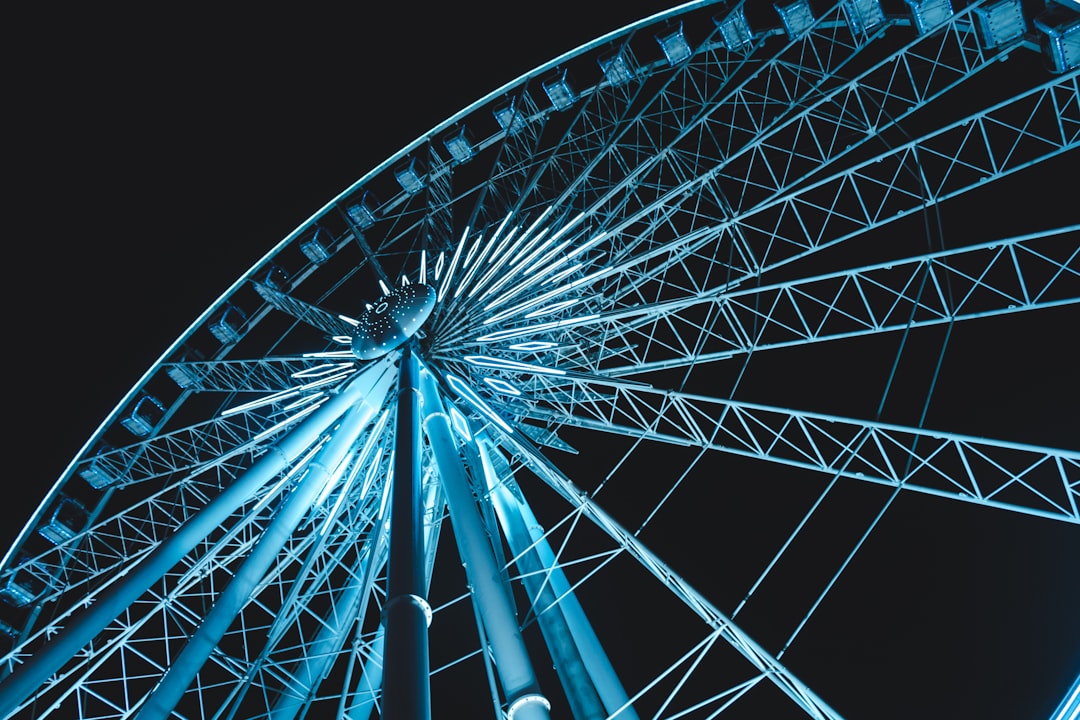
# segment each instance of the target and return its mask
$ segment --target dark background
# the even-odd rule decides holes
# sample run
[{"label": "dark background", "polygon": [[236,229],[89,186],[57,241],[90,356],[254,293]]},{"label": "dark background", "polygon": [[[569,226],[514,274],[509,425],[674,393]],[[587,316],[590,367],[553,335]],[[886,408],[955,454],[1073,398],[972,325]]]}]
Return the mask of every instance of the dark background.
[{"label": "dark background", "polygon": [[[4,514],[0,543],[9,541],[100,421],[178,334],[262,254],[358,177],[444,119],[508,81],[565,51],[668,6],[662,2],[587,3],[553,0],[534,6],[485,2],[414,4],[293,9],[199,7],[55,10],[47,17],[10,17],[4,33],[12,49],[5,72],[5,215],[11,220],[4,243],[5,373],[8,395]],[[1049,561],[1045,555],[1030,555],[1017,538],[978,538],[959,548],[930,524],[884,552],[899,568],[950,554],[959,569],[967,557],[1009,566],[1008,572]],[[1021,686],[1071,660],[1080,666],[1080,656],[1041,658],[1039,637],[1010,637],[1007,620],[981,608],[986,618],[985,637],[1014,644],[1025,660],[1007,680]],[[968,685],[974,698],[1002,679],[971,677],[958,665],[954,675],[933,678],[935,683]],[[1076,415],[1065,412],[1051,419],[1057,446],[1075,447]],[[1047,361],[1044,391],[1076,380],[1067,362],[1055,357]],[[884,591],[870,614],[902,616],[909,596]],[[1054,528],[1031,553],[1044,553],[1057,536]],[[1050,617],[1042,631],[1051,636],[1059,631]],[[941,614],[975,612],[970,608],[946,608]],[[948,525],[951,506],[941,509],[942,526]],[[1047,591],[1019,586],[1016,595]],[[1053,587],[1077,592],[1076,581]],[[978,653],[979,636],[972,636],[971,653]],[[947,717],[928,707],[925,717]],[[1076,332],[1056,326],[1047,332]]]},{"label": "dark background", "polygon": [[[5,240],[7,329],[4,355],[18,410],[11,445],[33,449],[33,463],[17,462],[21,473],[33,469],[35,487],[47,488],[119,398],[195,317],[266,251],[364,173],[465,106],[559,54],[666,7],[660,0],[623,2],[582,12],[581,4],[562,0],[531,10],[507,3],[355,4],[347,11],[306,6],[304,10],[238,9],[129,10],[79,8],[47,17],[14,18],[6,30],[17,50],[6,69],[5,215],[14,220]],[[19,502],[23,513],[35,501]]]}]

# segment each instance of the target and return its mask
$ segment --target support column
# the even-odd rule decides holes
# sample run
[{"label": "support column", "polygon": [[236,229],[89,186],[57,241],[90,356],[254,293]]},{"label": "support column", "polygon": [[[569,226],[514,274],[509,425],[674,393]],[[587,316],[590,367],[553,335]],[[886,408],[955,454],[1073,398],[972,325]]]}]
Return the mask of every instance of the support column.
[{"label": "support column", "polygon": [[507,467],[497,470],[493,460],[497,452],[484,437],[476,439],[491,499],[511,549],[518,558],[519,567],[530,596],[545,609],[538,617],[576,717],[589,717],[597,711],[592,699],[597,696],[604,706],[600,716],[621,720],[637,720],[637,715],[606,653],[557,561],[541,527]]},{"label": "support column", "polygon": [[[364,614],[370,597],[371,582],[376,570],[385,564],[386,546],[381,522],[376,522],[369,535],[365,548],[352,572],[357,580],[348,583],[339,591],[316,636],[305,655],[294,667],[290,674],[295,680],[290,686],[284,687],[269,715],[270,720],[294,720],[311,699],[314,692],[337,660],[350,629]],[[372,426],[363,448],[354,462],[358,477],[380,463],[383,451],[378,445],[383,435],[385,415]],[[324,548],[321,541],[311,550],[305,563],[305,571]],[[291,619],[278,617],[271,631],[272,636],[281,632],[279,625],[289,623]],[[340,492],[351,493],[351,486],[343,483]],[[339,516],[336,514],[326,519],[327,523],[337,522]],[[376,665],[369,662],[365,667]]]},{"label": "support column", "polygon": [[485,449],[474,436],[474,441],[466,446],[466,458],[476,478],[485,478],[487,490],[525,588],[532,604],[536,618],[575,720],[604,720],[607,714],[578,649],[544,567],[537,556],[525,525],[516,514],[505,512],[506,499],[501,494],[511,494],[505,483],[513,484],[512,476],[503,477],[496,473]]},{"label": "support column", "polygon": [[260,488],[283,471],[350,407],[369,393],[391,365],[389,359],[374,364],[351,380],[337,393],[291,431],[195,516],[179,527],[114,585],[97,597],[92,605],[75,618],[58,634],[0,683],[0,717],[7,717],[51,676],[207,536],[219,527]]},{"label": "support column", "polygon": [[162,720],[170,715],[239,612],[250,602],[252,593],[264,577],[283,547],[309,512],[312,504],[327,484],[333,480],[338,470],[381,404],[381,395],[374,407],[365,398],[349,410],[325,446],[318,451],[297,483],[233,578],[218,597],[198,628],[172,663],[137,715],[137,720]]},{"label": "support column", "polygon": [[383,613],[386,634],[383,685],[383,716],[395,720],[431,720],[427,627],[432,614],[426,600],[426,582],[424,577],[423,500],[421,489],[421,453],[418,392],[419,364],[410,346],[405,345],[399,372],[394,468],[390,504],[390,552],[388,572],[388,598]]},{"label": "support column", "polygon": [[496,562],[455,443],[450,420],[445,412],[433,377],[430,372],[423,372],[421,379],[423,402],[423,425],[435,458],[446,497],[455,536],[471,589],[472,600],[477,606],[490,642],[496,668],[508,707],[508,720],[549,720],[550,704],[541,692],[521,634],[513,603],[502,581],[501,569]]}]

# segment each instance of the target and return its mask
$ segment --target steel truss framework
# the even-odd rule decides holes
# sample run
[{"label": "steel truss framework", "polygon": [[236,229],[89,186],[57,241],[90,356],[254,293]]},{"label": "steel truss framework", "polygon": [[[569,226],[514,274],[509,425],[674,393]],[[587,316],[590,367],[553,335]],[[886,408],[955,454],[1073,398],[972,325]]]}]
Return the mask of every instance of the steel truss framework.
[{"label": "steel truss framework", "polygon": [[[424,706],[489,708],[496,717],[912,717],[933,706],[954,717],[971,702],[964,681],[946,693],[938,675],[970,673],[996,708],[1013,659],[993,641],[971,652],[971,641],[1032,627],[1031,615],[1051,614],[1056,624],[1043,656],[1077,658],[1074,556],[1080,549],[1080,452],[1075,435],[1076,384],[1039,389],[1038,374],[1068,348],[1080,298],[1080,217],[1062,192],[1080,158],[1080,72],[1044,66],[1045,39],[1026,18],[1015,33],[994,37],[984,27],[1012,4],[908,3],[906,13],[886,14],[876,2],[846,2],[815,14],[799,2],[786,7],[776,28],[751,24],[743,7],[695,1],[600,38],[491,93],[370,171],[269,251],[190,326],[122,399],[46,496],[0,567],[0,618],[10,641],[3,658],[0,715],[21,718],[251,718],[336,717],[429,716]],[[356,316],[398,284],[427,283],[438,295],[433,315],[405,349],[362,363],[348,349]],[[992,593],[1027,583],[989,632],[962,575],[950,589],[924,539],[945,555],[990,557],[975,585]],[[1074,665],[1019,698],[1029,718],[1076,712]],[[1001,549],[1023,537],[1053,561],[1029,574],[1008,571]],[[423,645],[427,666],[404,657]]]}]

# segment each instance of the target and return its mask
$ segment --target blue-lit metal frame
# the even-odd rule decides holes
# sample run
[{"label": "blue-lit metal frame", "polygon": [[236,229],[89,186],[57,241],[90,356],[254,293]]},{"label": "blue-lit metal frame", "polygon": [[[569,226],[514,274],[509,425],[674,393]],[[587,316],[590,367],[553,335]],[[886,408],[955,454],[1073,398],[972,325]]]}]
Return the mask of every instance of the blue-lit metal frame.
[{"label": "blue-lit metal frame", "polygon": [[[0,565],[0,619],[10,638],[0,680],[0,718],[115,718],[334,717],[427,719],[466,692],[494,714],[511,718],[719,716],[730,709],[766,716],[880,716],[851,696],[853,665],[828,673],[859,654],[861,637],[912,651],[876,612],[852,617],[850,602],[901,568],[867,569],[888,555],[876,539],[979,515],[978,537],[1044,535],[1044,551],[1073,561],[1080,549],[1080,447],[1039,412],[1074,415],[1078,387],[1061,387],[991,433],[972,412],[955,418],[930,401],[962,380],[947,362],[962,351],[971,375],[1027,343],[1026,369],[996,369],[987,385],[1037,383],[1042,362],[1069,351],[1080,296],[1080,218],[1073,203],[1038,202],[1080,158],[1080,69],[1044,64],[1040,24],[1011,14],[1008,34],[985,37],[994,3],[915,2],[891,16],[876,2],[841,1],[828,9],[783,3],[765,28],[741,4],[690,2],[595,40],[490,93],[373,168],[269,251],[192,324],[124,397],[55,484]],[[350,351],[356,321],[329,308],[361,307],[405,284],[425,284],[437,299],[432,315],[405,345],[374,361]],[[1063,562],[1051,565],[1028,594],[1056,603],[1057,655],[1080,647],[1080,628]],[[1036,690],[1028,714],[1075,718],[1079,667],[1064,667]],[[71,497],[88,509],[88,524],[69,539],[43,533],[58,499]],[[860,676],[881,697],[920,697],[893,669]],[[124,421],[152,386],[163,411],[134,426]],[[980,663],[943,634],[928,654]],[[1043,191],[1018,213],[1008,202],[1023,186]],[[244,319],[221,333],[223,312]],[[911,584],[932,582],[908,567]]]}]

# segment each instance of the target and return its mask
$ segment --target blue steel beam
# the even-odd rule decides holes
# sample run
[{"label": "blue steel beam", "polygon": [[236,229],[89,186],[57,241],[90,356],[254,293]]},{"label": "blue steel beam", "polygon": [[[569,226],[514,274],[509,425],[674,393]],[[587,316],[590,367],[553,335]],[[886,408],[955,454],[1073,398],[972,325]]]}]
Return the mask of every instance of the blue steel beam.
[{"label": "blue steel beam", "polygon": [[147,699],[137,716],[138,720],[161,720],[170,714],[241,610],[251,600],[251,595],[285,544],[308,513],[313,503],[326,485],[333,480],[360,436],[382,404],[390,385],[391,373],[383,373],[374,387],[347,412],[327,443],[309,463],[306,471],[266,529],[256,546],[216,601],[198,628]]},{"label": "blue steel beam", "polygon": [[499,441],[518,454],[520,461],[610,538],[659,581],[675,596],[703,620],[712,630],[714,636],[722,639],[772,682],[805,712],[807,716],[816,720],[843,720],[841,716],[781,663],[748,635],[726,615],[641,542],[640,538],[623,527],[594,502],[587,493],[582,492],[558,469],[529,442],[516,434],[502,436]]},{"label": "blue steel beam", "polygon": [[[294,687],[286,687],[276,702],[270,715],[271,720],[293,720],[307,701],[312,691],[324,677],[336,656],[350,625],[355,621],[364,593],[368,588],[360,582],[352,582],[339,593],[330,611],[324,619],[325,624],[306,652],[305,656],[292,673],[296,683]],[[356,577],[363,578],[367,576],[367,568],[371,563],[372,557],[369,553],[363,557],[356,571]],[[370,661],[366,665],[360,680],[368,679],[368,666],[378,664]]]},{"label": "blue steel beam", "polygon": [[388,574],[388,598],[383,610],[386,639],[383,686],[383,715],[394,720],[428,720],[431,716],[427,627],[432,613],[426,599],[426,582],[424,574],[423,502],[421,488],[421,459],[418,382],[420,373],[419,362],[410,346],[403,348],[399,372],[395,450],[390,506],[390,550]]},{"label": "blue steel beam", "polygon": [[[381,624],[376,630],[374,639],[367,646],[361,675],[356,689],[349,694],[343,695],[341,716],[350,720],[368,720],[375,710],[383,680],[383,660],[385,649],[385,626]],[[441,525],[438,518],[442,515],[444,500],[437,483],[425,483],[424,492],[424,514],[434,520],[425,526],[425,577],[429,578],[434,565]],[[376,550],[382,559],[380,563],[385,564],[386,540],[385,534],[378,542],[379,546]],[[371,587],[374,575],[370,567],[363,583],[365,587]],[[381,517],[378,524],[383,525]]]},{"label": "blue steel beam", "polygon": [[432,449],[442,483],[460,555],[468,576],[473,601],[477,607],[490,643],[495,665],[505,695],[509,720],[548,720],[550,705],[541,692],[521,634],[513,604],[502,581],[501,569],[497,564],[455,442],[450,418],[445,411],[433,376],[429,370],[421,374],[423,427]]},{"label": "blue steel beam", "polygon": [[[377,522],[352,573],[353,580],[338,591],[330,609],[324,617],[318,633],[290,674],[292,682],[286,683],[270,714],[271,720],[292,720],[310,699],[313,692],[329,671],[343,645],[350,628],[365,611],[375,571],[385,564],[386,546],[382,533],[378,530],[383,524]],[[382,454],[381,440],[388,410],[372,424],[363,448],[354,462],[355,472],[351,479],[379,468]],[[292,615],[283,613],[277,616],[270,637],[279,639],[286,631],[282,626],[291,624],[295,619]],[[306,566],[299,577],[303,578],[310,566],[321,555],[328,532],[320,531],[322,538],[313,551],[309,551]],[[293,580],[289,605],[295,608],[307,608],[307,602],[299,596],[298,589],[301,579]],[[350,481],[341,482],[341,494],[346,497],[351,490]],[[333,517],[327,520],[328,524],[338,519]],[[371,502],[361,496],[360,502]],[[378,505],[377,496],[373,504]]]},{"label": "blue steel beam", "polygon": [[[1071,226],[865,266],[844,271],[722,293],[706,290],[688,297],[609,310],[592,315],[558,320],[560,330],[574,329],[622,339],[625,345],[649,347],[649,361],[632,356],[625,364],[604,367],[603,375],[618,377],[720,360],[756,351],[1042,309],[1080,302],[1080,250],[1076,249],[1080,225]],[[664,346],[648,342],[660,322],[684,325],[701,339],[690,347]],[[524,324],[491,333],[502,341],[538,335],[535,325]],[[956,286],[956,297],[948,297],[943,288]],[[704,321],[694,319],[708,306]],[[666,350],[672,357],[652,359]]]},{"label": "blue steel beam", "polygon": [[518,570],[518,576],[527,593],[536,622],[540,629],[574,718],[593,720],[605,718],[607,714],[571,633],[556,596],[532,545],[528,532],[517,515],[506,516],[497,509],[496,493],[508,491],[503,483],[513,484],[513,478],[496,472],[474,434],[470,432],[473,440],[465,443],[462,449],[471,473],[476,480],[484,479],[490,501],[484,507],[495,511],[489,522],[493,525],[497,522],[501,526]]},{"label": "blue steel beam", "polygon": [[523,417],[662,442],[726,452],[893,487],[1073,523],[1080,523],[1080,451],[1045,447],[826,414],[645,387],[623,388],[614,386],[601,393],[577,393],[572,406],[552,392],[543,397],[546,407],[523,408]]},{"label": "blue steel beam", "polygon": [[1078,720],[1080,717],[1080,677],[1076,682],[1071,686],[1065,697],[1054,713],[1050,720]]},{"label": "blue steel beam", "polygon": [[306,450],[345,412],[368,395],[387,374],[391,363],[389,359],[375,364],[342,387],[340,391],[260,458],[250,469],[224,490],[196,516],[177,529],[90,606],[0,683],[0,717],[8,717],[48,679],[145,592],[251,497],[260,488],[283,471]]},{"label": "blue steel beam", "polygon": [[525,497],[519,491],[508,466],[500,473],[494,460],[496,451],[482,435],[475,440],[491,500],[534,606],[538,622],[552,651],[557,671],[563,680],[575,718],[592,716],[575,706],[575,701],[587,707],[590,696],[595,695],[603,705],[602,717],[636,720],[637,715],[609,659],[574,593]]}]

